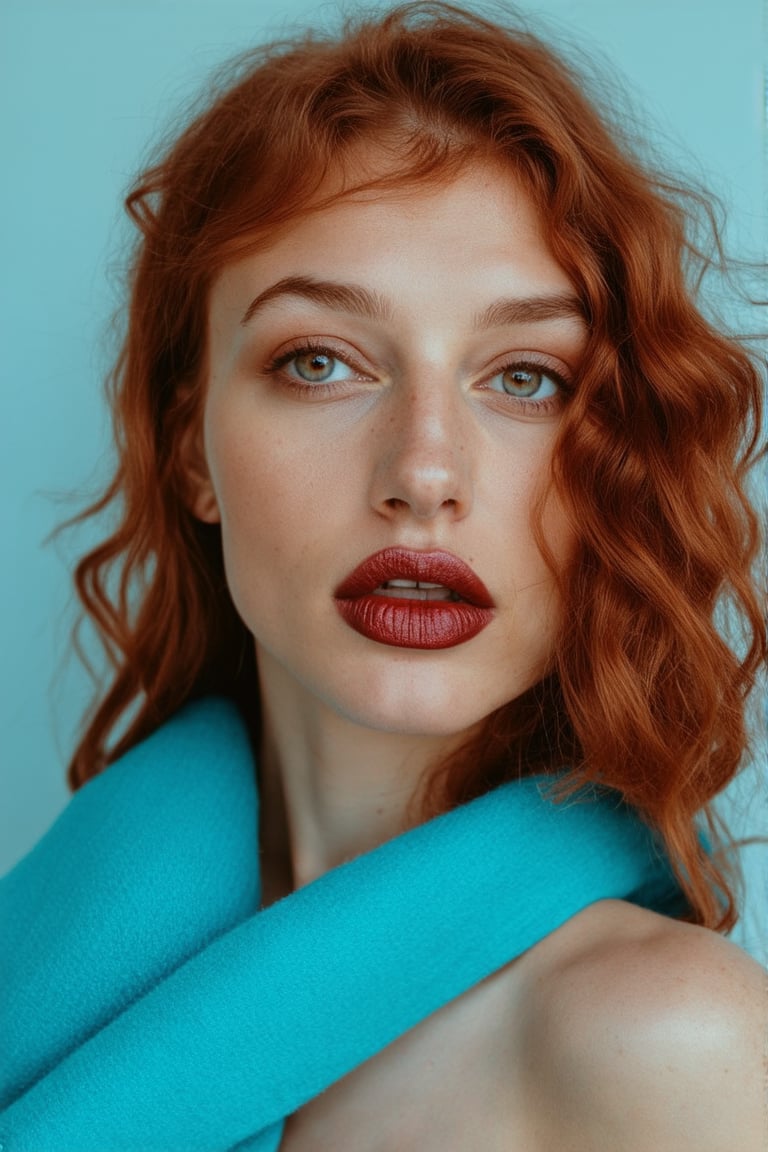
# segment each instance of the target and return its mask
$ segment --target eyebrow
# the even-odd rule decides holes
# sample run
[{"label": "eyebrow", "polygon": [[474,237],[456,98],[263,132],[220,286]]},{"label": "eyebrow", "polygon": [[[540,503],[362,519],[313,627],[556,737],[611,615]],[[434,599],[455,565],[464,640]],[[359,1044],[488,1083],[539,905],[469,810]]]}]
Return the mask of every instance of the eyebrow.
[{"label": "eyebrow", "polygon": [[[280,280],[266,289],[251,301],[242,318],[241,325],[246,325],[259,310],[281,296],[297,296],[325,306],[381,322],[392,320],[392,307],[385,297],[360,286],[302,276],[291,276]],[[476,332],[499,326],[548,321],[553,319],[574,318],[586,322],[585,309],[577,296],[567,293],[553,293],[527,297],[514,297],[498,300],[475,316],[473,327]]]},{"label": "eyebrow", "polygon": [[531,297],[514,297],[497,301],[475,317],[474,324],[475,331],[482,331],[493,327],[570,318],[577,318],[585,324],[587,320],[586,311],[579,297],[569,293],[553,293]]},{"label": "eyebrow", "polygon": [[249,305],[241,321],[242,326],[247,324],[257,311],[276,298],[286,295],[298,296],[319,304],[378,321],[391,320],[391,308],[383,296],[358,286],[300,276],[292,276],[280,280],[258,295]]}]

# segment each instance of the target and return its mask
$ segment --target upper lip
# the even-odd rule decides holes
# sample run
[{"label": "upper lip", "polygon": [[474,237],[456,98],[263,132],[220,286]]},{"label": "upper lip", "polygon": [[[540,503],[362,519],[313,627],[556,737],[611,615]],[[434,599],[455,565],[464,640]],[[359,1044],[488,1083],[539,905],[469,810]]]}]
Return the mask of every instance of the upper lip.
[{"label": "upper lip", "polygon": [[337,598],[350,599],[369,594],[389,580],[404,579],[441,585],[457,593],[461,598],[478,607],[491,609],[494,605],[493,600],[484,583],[468,564],[452,553],[440,550],[420,552],[396,547],[389,547],[373,554],[364,560],[344,579],[335,592]]}]

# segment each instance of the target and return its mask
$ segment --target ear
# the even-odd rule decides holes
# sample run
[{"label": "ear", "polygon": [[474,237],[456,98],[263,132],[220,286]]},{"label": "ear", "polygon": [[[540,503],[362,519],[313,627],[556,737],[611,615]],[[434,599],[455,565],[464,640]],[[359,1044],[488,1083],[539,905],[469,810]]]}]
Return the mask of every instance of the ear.
[{"label": "ear", "polygon": [[[198,416],[190,414],[178,435],[178,459],[177,475],[183,501],[187,507],[197,519],[209,524],[220,523],[221,518],[217,499],[207,462],[204,444],[202,420]],[[181,395],[179,398],[181,411],[185,408],[191,398]]]},{"label": "ear", "polygon": [[193,479],[196,487],[189,504],[190,509],[197,519],[209,524],[220,523],[221,518],[218,504],[210,477],[206,470],[205,474]]}]

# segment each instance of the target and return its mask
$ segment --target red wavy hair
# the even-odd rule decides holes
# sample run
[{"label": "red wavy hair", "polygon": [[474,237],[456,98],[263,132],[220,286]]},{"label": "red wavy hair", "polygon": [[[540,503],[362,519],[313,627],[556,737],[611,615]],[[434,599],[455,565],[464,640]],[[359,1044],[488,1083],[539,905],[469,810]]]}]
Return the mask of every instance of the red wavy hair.
[{"label": "red wavy hair", "polygon": [[[127,197],[126,207],[140,232],[131,270],[127,335],[109,383],[118,453],[117,471],[105,492],[69,524],[118,506],[118,527],[76,566],[75,589],[112,662],[111,684],[97,695],[68,771],[75,789],[147,735],[190,698],[216,691],[233,697],[251,718],[258,692],[252,639],[234,610],[225,581],[219,529],[193,518],[181,465],[180,438],[200,416],[208,290],[223,265],[267,242],[274,230],[317,205],[328,173],[339,173],[359,142],[373,142],[390,155],[389,173],[377,186],[446,180],[472,158],[495,156],[521,179],[546,220],[552,250],[582,297],[592,332],[574,395],[566,407],[554,456],[552,480],[579,540],[567,570],[556,572],[566,609],[549,673],[541,683],[488,718],[481,736],[433,771],[420,804],[425,819],[518,774],[567,768],[564,791],[588,784],[615,788],[659,833],[688,896],[694,921],[723,930],[737,918],[728,866],[703,852],[697,832],[702,815],[718,837],[710,802],[732,779],[749,751],[744,710],[767,646],[762,597],[755,574],[760,527],[744,488],[748,471],[761,454],[761,380],[757,358],[709,324],[696,304],[691,269],[704,259],[690,237],[691,205],[706,209],[706,202],[646,168],[585,97],[581,77],[526,29],[505,29],[447,4],[416,3],[346,26],[341,36],[308,36],[254,50],[241,57]],[[716,622],[716,610],[729,603],[741,625],[740,640],[728,644]]]}]

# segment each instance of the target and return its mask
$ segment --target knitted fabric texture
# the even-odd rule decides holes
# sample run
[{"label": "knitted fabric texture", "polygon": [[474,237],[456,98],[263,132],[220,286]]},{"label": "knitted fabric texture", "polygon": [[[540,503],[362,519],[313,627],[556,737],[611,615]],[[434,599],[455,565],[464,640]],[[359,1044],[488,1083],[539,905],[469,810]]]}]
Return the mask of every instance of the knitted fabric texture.
[{"label": "knitted fabric texture", "polygon": [[233,702],[209,697],[189,704],[145,741],[79,790],[45,837],[0,883],[0,1147],[6,1152],[276,1152],[285,1117],[448,1002],[465,992],[597,899],[620,898],[672,915],[684,910],[681,893],[651,831],[613,795],[552,803],[544,776],[511,783],[380,845],[260,911],[257,771],[245,725]]}]

